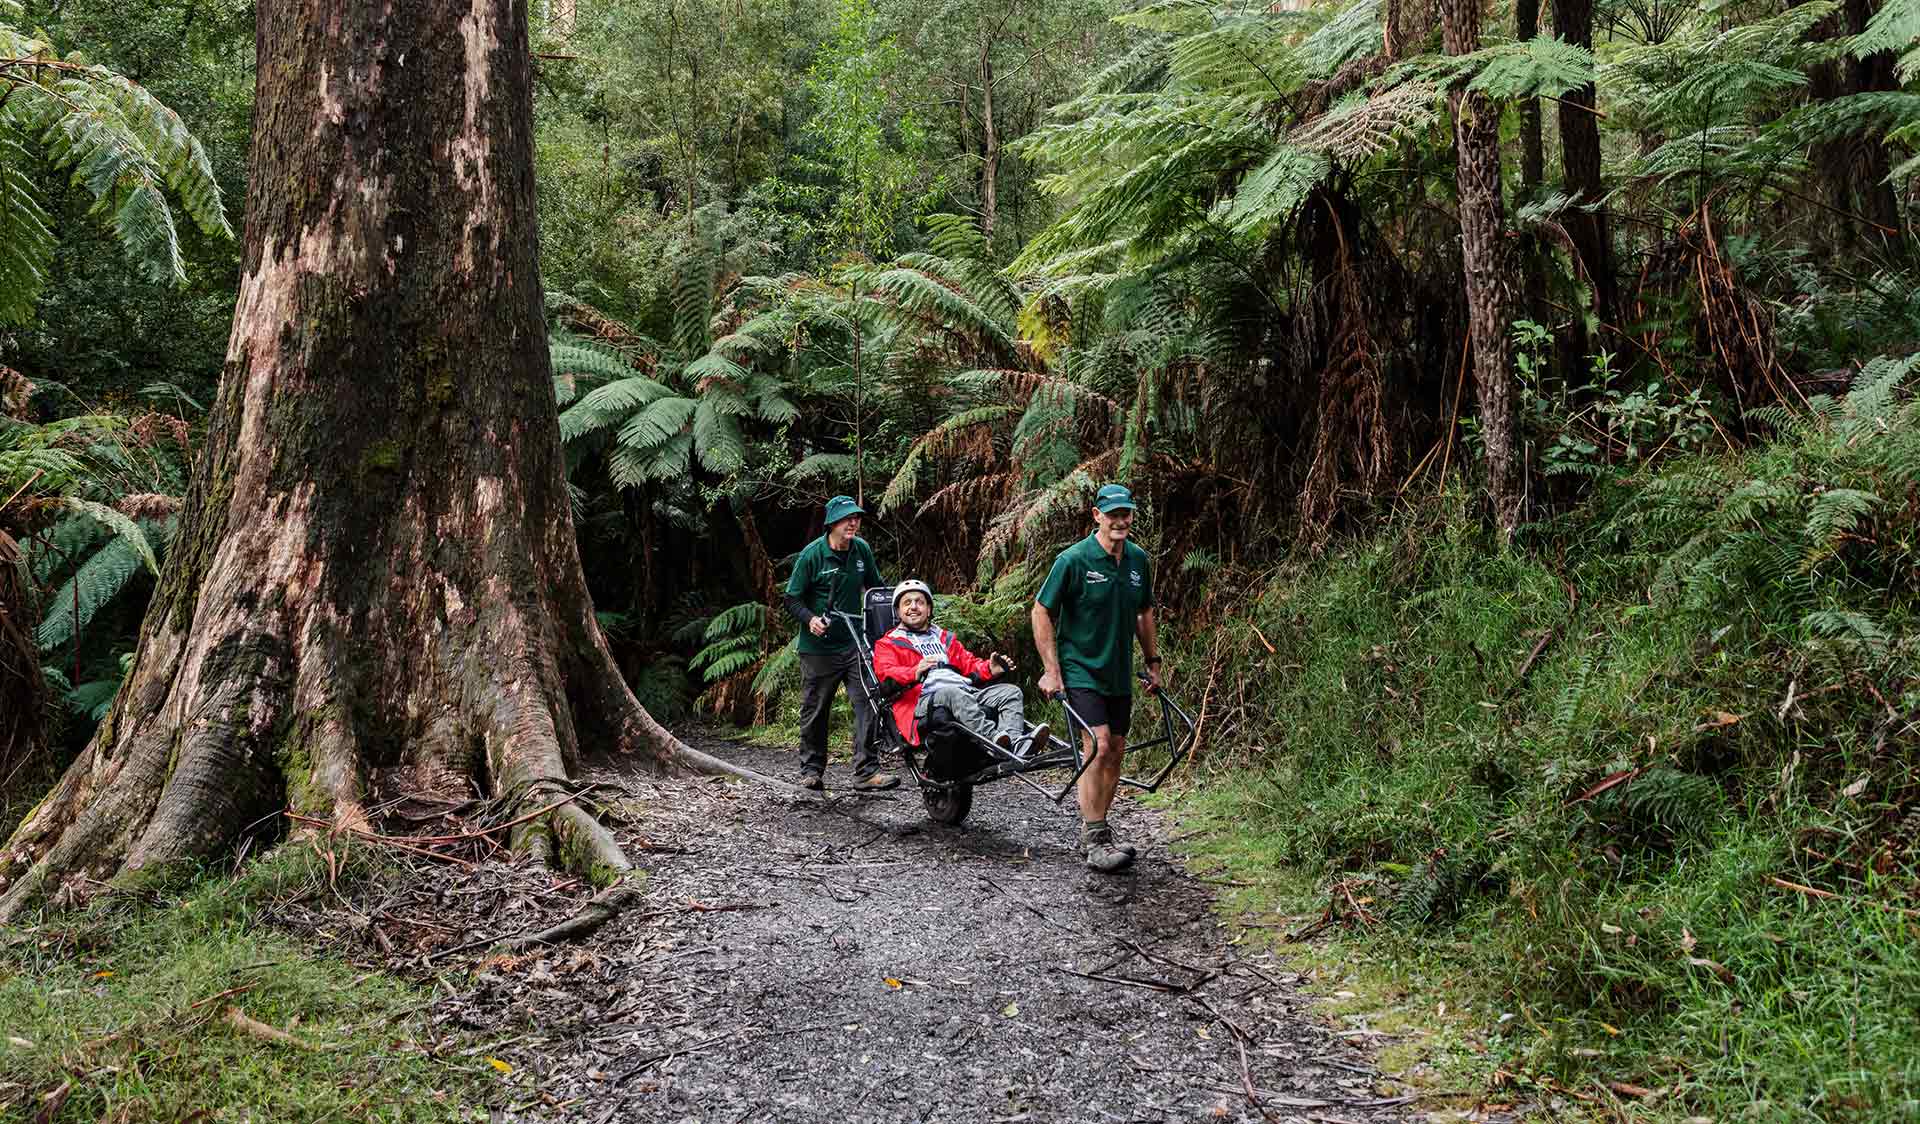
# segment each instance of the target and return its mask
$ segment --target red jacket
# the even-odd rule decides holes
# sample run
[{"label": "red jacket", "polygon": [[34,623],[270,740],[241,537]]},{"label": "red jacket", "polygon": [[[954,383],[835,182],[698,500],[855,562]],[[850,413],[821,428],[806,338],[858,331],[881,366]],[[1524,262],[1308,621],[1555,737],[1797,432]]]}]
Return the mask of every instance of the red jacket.
[{"label": "red jacket", "polygon": [[[892,704],[896,726],[909,744],[919,745],[920,739],[914,712],[923,690],[913,671],[923,657],[908,638],[904,627],[896,627],[881,638],[874,646],[874,668],[876,676],[883,684],[890,681],[910,685]],[[994,672],[989,660],[973,655],[948,630],[937,630],[949,667],[978,684],[992,678]]]}]

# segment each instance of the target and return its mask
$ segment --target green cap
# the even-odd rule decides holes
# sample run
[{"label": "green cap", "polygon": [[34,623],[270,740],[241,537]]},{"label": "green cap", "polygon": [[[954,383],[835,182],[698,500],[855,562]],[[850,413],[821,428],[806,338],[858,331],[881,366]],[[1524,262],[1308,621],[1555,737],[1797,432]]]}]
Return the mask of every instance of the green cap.
[{"label": "green cap", "polygon": [[845,495],[837,495],[827,502],[825,510],[825,524],[829,527],[851,516],[864,515],[864,511],[852,497]]},{"label": "green cap", "polygon": [[1101,513],[1109,513],[1117,509],[1133,510],[1136,506],[1129,490],[1124,486],[1117,484],[1108,484],[1100,487],[1096,493],[1095,506]]}]

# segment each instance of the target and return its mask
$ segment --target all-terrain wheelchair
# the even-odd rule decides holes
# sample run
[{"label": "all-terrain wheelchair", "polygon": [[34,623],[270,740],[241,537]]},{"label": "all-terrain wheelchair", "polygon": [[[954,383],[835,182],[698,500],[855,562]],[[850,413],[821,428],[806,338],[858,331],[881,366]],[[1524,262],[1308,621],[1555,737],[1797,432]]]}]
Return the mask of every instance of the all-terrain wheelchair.
[{"label": "all-terrain wheelchair", "polygon": [[[1044,746],[1032,745],[1025,754],[1007,750],[954,719],[945,707],[931,707],[920,729],[921,744],[911,745],[895,724],[891,705],[906,686],[879,680],[874,670],[873,644],[896,625],[892,587],[877,587],[867,592],[862,616],[836,611],[854,635],[871,713],[871,727],[886,745],[897,749],[919,788],[929,817],[940,824],[959,825],[971,810],[976,785],[1014,777],[1057,803],[1064,800],[1092,761],[1085,748],[1091,738],[1089,726],[1066,701],[1063,693],[1055,696],[1066,712],[1066,737],[1050,736]],[[1191,716],[1164,691],[1153,691],[1159,704],[1160,734],[1148,740],[1128,743],[1128,755],[1165,747],[1168,759],[1149,780],[1121,777],[1122,785],[1154,793],[1191,751],[1195,725]],[[1071,772],[1056,793],[1027,775],[1045,770],[1065,770]]]}]

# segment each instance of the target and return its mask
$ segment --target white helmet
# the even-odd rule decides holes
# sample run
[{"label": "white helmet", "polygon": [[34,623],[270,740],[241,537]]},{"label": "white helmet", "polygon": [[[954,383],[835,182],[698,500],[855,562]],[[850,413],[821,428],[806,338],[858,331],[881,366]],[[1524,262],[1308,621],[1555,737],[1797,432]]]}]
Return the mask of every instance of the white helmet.
[{"label": "white helmet", "polygon": [[893,597],[893,606],[897,615],[900,598],[909,592],[917,592],[926,597],[931,608],[933,597],[932,589],[925,583],[916,579],[908,579],[903,581],[894,588]]}]

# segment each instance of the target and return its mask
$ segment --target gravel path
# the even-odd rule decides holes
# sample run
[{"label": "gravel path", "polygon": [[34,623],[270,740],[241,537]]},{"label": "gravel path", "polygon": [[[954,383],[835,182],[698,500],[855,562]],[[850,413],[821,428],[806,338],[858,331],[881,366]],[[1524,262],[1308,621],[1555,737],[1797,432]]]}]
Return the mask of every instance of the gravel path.
[{"label": "gravel path", "polygon": [[[1209,889],[1170,860],[1156,816],[1124,800],[1114,822],[1143,851],[1134,873],[1115,878],[1087,874],[1079,858],[1074,814],[1014,781],[982,787],[964,828],[931,825],[910,785],[885,796],[802,802],[758,786],[715,780],[657,780],[602,761],[587,776],[622,797],[611,805],[619,836],[649,873],[644,902],[580,944],[474,961],[433,1013],[439,1027],[486,1034],[490,1055],[510,1066],[495,1120],[734,1121],[1387,1121],[1416,1106],[1376,1073],[1359,1038],[1338,1035],[1308,1014],[1293,977],[1264,956],[1243,956],[1213,919]],[[566,913],[580,892],[533,868],[496,863],[385,894],[361,908],[390,964],[460,968],[460,943],[537,928]],[[792,756],[720,741],[701,748],[780,777],[793,773]]]}]

